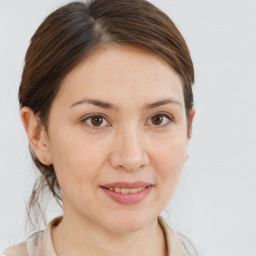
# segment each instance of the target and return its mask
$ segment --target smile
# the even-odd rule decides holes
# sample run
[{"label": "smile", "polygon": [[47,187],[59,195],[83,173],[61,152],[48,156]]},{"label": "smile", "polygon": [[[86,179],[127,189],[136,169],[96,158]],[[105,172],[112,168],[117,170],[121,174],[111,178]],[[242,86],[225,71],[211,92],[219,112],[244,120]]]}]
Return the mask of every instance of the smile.
[{"label": "smile", "polygon": [[145,189],[147,187],[140,187],[136,188],[130,188],[132,189],[126,188],[107,188],[108,190],[116,192],[116,193],[127,194],[132,193],[130,194],[135,193],[136,193],[141,191]]},{"label": "smile", "polygon": [[115,182],[117,183],[106,184],[102,186],[100,186],[101,188],[109,198],[120,204],[130,205],[132,204],[136,204],[140,202],[149,195],[153,187],[153,184],[148,183],[144,182],[136,182],[132,183],[122,182]]}]

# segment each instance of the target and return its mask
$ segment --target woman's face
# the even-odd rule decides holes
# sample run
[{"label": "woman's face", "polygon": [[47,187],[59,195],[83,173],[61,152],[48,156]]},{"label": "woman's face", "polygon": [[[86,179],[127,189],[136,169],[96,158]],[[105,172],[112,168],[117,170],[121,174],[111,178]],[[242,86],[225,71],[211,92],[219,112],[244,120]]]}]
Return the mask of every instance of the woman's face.
[{"label": "woman's face", "polygon": [[179,77],[168,65],[155,55],[130,47],[110,47],[99,51],[85,60],[71,72],[66,77],[59,92],[54,101],[51,110],[49,119],[48,136],[49,149],[48,158],[53,163],[63,196],[64,212],[65,216],[81,218],[111,231],[126,232],[138,230],[144,227],[155,219],[167,205],[175,190],[182,170],[183,163],[186,159],[187,135],[187,128],[182,83]]}]

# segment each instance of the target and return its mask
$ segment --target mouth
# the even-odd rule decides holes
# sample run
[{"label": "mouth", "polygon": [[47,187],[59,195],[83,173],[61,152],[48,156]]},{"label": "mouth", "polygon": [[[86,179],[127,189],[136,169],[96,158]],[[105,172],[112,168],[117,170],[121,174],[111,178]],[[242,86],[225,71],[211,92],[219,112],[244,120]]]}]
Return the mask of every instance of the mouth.
[{"label": "mouth", "polygon": [[153,187],[153,185],[149,183],[141,182],[128,183],[124,182],[117,182],[119,183],[114,183],[101,186],[100,186],[105,193],[109,197],[116,202],[120,204],[134,204],[138,203],[148,196],[150,192]]},{"label": "mouth", "polygon": [[117,193],[126,194],[130,194],[137,193],[147,188],[148,187],[150,186],[146,186],[144,187],[132,188],[128,188],[112,187],[108,188],[104,187],[103,188],[107,189],[107,190],[116,192]]}]

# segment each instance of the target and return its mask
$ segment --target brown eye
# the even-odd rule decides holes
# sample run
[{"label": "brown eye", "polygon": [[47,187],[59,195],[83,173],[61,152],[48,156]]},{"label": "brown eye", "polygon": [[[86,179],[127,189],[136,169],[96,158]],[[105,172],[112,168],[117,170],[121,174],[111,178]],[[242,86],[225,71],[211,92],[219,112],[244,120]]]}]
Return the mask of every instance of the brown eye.
[{"label": "brown eye", "polygon": [[99,128],[107,126],[109,126],[109,124],[107,120],[101,115],[92,115],[85,118],[86,119],[81,120],[82,123],[86,123],[87,125],[92,127],[93,128]]},{"label": "brown eye", "polygon": [[155,125],[161,125],[163,121],[163,116],[161,115],[156,115],[152,117],[151,120],[152,124]]},{"label": "brown eye", "polygon": [[91,118],[91,122],[93,126],[101,126],[104,120],[102,116],[94,116],[92,117]]},{"label": "brown eye", "polygon": [[155,126],[164,127],[162,126],[167,126],[172,120],[172,119],[169,115],[165,114],[157,114],[153,116],[148,120],[148,122],[149,124]]}]

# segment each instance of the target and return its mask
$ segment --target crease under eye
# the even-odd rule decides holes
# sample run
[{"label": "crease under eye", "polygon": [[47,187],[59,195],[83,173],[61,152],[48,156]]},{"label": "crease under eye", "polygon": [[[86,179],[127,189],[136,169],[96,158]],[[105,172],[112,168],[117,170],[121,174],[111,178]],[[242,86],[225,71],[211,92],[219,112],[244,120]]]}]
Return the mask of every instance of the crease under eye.
[{"label": "crease under eye", "polygon": [[80,122],[83,123],[88,126],[92,128],[102,128],[108,126],[109,126],[109,122],[107,120],[103,115],[93,114],[94,115],[90,115],[83,117],[85,118],[82,118]]},{"label": "crease under eye", "polygon": [[167,114],[162,113],[158,113],[153,115],[148,119],[149,124],[154,126],[157,127],[164,127],[171,123],[173,121],[172,117]]}]

